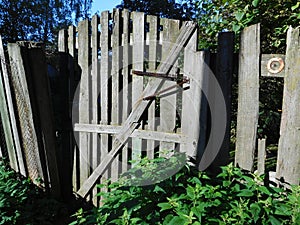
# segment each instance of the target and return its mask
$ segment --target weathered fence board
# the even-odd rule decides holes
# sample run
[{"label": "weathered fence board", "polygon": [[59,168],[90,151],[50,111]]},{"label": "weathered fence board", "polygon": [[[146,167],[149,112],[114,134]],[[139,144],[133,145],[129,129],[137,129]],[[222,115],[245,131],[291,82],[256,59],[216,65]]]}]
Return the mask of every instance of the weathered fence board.
[{"label": "weathered fence board", "polygon": [[[165,132],[174,132],[176,124],[177,103],[176,105],[177,95],[175,94],[169,94],[171,95],[166,95],[160,99],[160,121],[159,130]],[[164,61],[167,56],[170,49],[175,42],[179,32],[180,21],[176,20],[165,19],[161,19],[163,28],[162,35],[162,61]],[[164,155],[164,151],[169,151],[174,149],[175,147],[174,143],[170,142],[161,142],[159,146],[161,154]],[[177,70],[179,70],[178,66],[178,59],[172,66],[170,74],[176,74]],[[175,82],[166,80],[163,85],[161,89],[166,89],[175,84]]]},{"label": "weathered fence board", "polygon": [[259,82],[260,60],[260,25],[256,24],[247,28],[242,32],[239,59],[239,72],[238,105],[237,128],[236,146],[235,163],[241,167],[248,170],[253,170],[254,154],[256,147],[256,138],[258,121],[259,105]]},{"label": "weathered fence board", "polygon": [[[158,18],[155,16],[147,16],[147,23],[149,23],[149,32],[146,38],[149,46],[148,54],[148,68],[147,72],[155,72],[156,68],[157,68],[158,54]],[[148,109],[148,118],[147,129],[152,131],[156,129],[156,123],[155,108],[156,100],[153,100]],[[147,156],[150,160],[154,158],[155,148],[155,141],[153,140],[148,140],[147,143]]]},{"label": "weathered fence board", "polygon": [[300,180],[300,116],[300,65],[299,61],[300,57],[300,44],[299,27],[295,29],[289,28],[287,35],[286,64],[284,83],[283,103],[282,112],[280,135],[278,154],[276,173],[276,177],[280,179],[283,178],[285,182],[292,184],[299,184]]}]

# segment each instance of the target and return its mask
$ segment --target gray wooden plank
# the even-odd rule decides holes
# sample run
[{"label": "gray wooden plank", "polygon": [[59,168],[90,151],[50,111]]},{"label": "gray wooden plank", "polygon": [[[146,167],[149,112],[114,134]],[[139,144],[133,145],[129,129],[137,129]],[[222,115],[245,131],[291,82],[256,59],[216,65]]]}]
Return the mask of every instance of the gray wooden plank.
[{"label": "gray wooden plank", "polygon": [[[98,124],[98,102],[99,88],[100,82],[99,69],[98,58],[99,42],[98,27],[99,23],[99,19],[98,15],[94,15],[91,22],[92,30],[91,45],[92,43],[92,69],[91,73],[92,91],[92,124]],[[97,167],[100,162],[100,156],[99,152],[100,148],[100,142],[98,136],[98,134],[94,133],[92,135],[92,146],[91,159],[92,157],[91,165],[91,169],[93,170]],[[97,205],[98,201],[97,196],[96,196],[98,191],[97,188],[94,188],[93,193],[93,199],[94,205]]]},{"label": "gray wooden plank", "polygon": [[283,104],[281,121],[279,145],[278,151],[276,173],[276,177],[279,179],[283,178],[285,182],[292,184],[299,185],[300,179],[300,113],[299,115],[300,107],[300,66],[299,62],[300,56],[300,46],[299,27],[294,29],[290,27],[287,34],[286,63],[284,82]]},{"label": "gray wooden plank", "polygon": [[183,85],[183,89],[190,88],[183,91],[182,96],[182,113],[181,118],[183,118],[181,122],[181,132],[186,135],[190,138],[189,142],[181,144],[181,152],[185,152],[189,156],[196,158],[199,133],[201,128],[199,122],[200,117],[201,95],[201,91],[203,80],[204,75],[204,52],[196,53],[197,45],[197,33],[195,33],[190,40],[184,51],[184,60],[183,71],[185,75],[189,77],[191,83]]},{"label": "gray wooden plank", "polygon": [[[176,124],[176,113],[177,109],[176,100],[177,99],[176,94],[173,94],[160,98],[160,131],[169,132],[174,132]],[[180,22],[179,20],[161,19],[161,25],[163,26],[162,47],[162,62],[168,56],[168,52],[172,47],[175,42],[179,32],[179,28]],[[164,153],[162,152],[168,152],[174,150],[175,146],[174,143],[162,142],[160,144],[160,153],[163,157]],[[163,85],[161,89],[166,89],[175,84],[175,82],[166,80]],[[176,74],[177,70],[178,60],[172,66],[170,73]]]},{"label": "gray wooden plank", "polygon": [[[145,14],[141,12],[132,12],[133,28],[133,37],[132,68],[133,70],[144,71],[144,62],[145,40]],[[136,103],[140,97],[143,91],[144,82],[142,76],[132,75],[132,106]],[[137,138],[132,138],[132,161],[138,162],[141,156],[142,152],[142,140]]]},{"label": "gray wooden plank", "polygon": [[[114,125],[119,125],[120,123],[121,114],[120,109],[120,93],[119,89],[120,87],[119,81],[120,77],[120,72],[121,66],[120,62],[121,46],[120,48],[121,40],[121,29],[121,13],[119,9],[114,9],[113,14],[113,29],[111,38],[112,40],[112,68],[111,72],[112,80],[112,99],[111,120],[111,124]],[[116,181],[118,177],[119,173],[119,159],[120,158],[116,157],[111,166],[111,177],[112,181]]]},{"label": "gray wooden plank", "polygon": [[279,54],[262,54],[261,57],[261,76],[270,77],[284,77],[285,73],[285,55]]},{"label": "gray wooden plank", "polygon": [[[125,122],[129,114],[130,109],[131,105],[131,96],[129,93],[130,86],[129,81],[129,77],[130,69],[129,71],[130,62],[129,58],[130,54],[129,52],[130,48],[129,37],[130,39],[129,25],[130,15],[129,10],[125,9],[123,11],[122,9],[123,24],[122,45],[123,51],[122,60],[123,58],[122,67],[123,83],[122,94],[123,98],[122,107],[122,123]],[[128,170],[128,144],[127,144],[123,147],[122,152],[122,172],[124,172]]]},{"label": "gray wooden plank", "polygon": [[[177,143],[186,143],[188,139],[187,135],[174,133],[165,132],[153,131],[137,129],[129,136],[132,137],[136,137],[148,140],[165,141],[167,141]],[[123,126],[111,125],[106,125],[86,124],[75,124],[74,127],[74,131],[77,132],[86,132],[93,133],[106,134],[110,134],[115,135],[119,133],[122,127]]]},{"label": "gray wooden plank", "polygon": [[[148,72],[154,72],[157,68],[158,54],[157,56],[158,44],[158,17],[156,16],[152,16],[148,15],[146,19],[149,24],[149,32],[147,38],[148,43],[149,47],[149,55]],[[155,130],[156,123],[155,112],[155,101],[152,101],[148,109],[148,120],[147,129],[153,131]],[[150,159],[154,159],[155,141],[152,140],[148,140],[147,143],[147,157]]]},{"label": "gray wooden plank", "polygon": [[[104,125],[108,125],[108,91],[109,69],[109,19],[110,19],[109,15],[109,11],[105,11],[101,13],[100,21],[101,29],[100,44],[101,50],[101,54],[100,61],[101,59],[100,72],[100,109],[101,117],[100,124]],[[108,153],[109,149],[108,135],[106,134],[101,134],[100,139],[100,162],[102,163]],[[108,174],[106,170],[102,177],[101,182],[102,184],[106,179],[108,179]],[[103,189],[104,192],[107,189]]]},{"label": "gray wooden plank", "polygon": [[17,125],[14,108],[13,103],[11,90],[10,86],[8,73],[7,62],[5,57],[3,45],[1,35],[0,36],[0,64],[2,72],[2,76],[5,92],[9,114],[9,115],[11,126],[13,136],[14,146],[16,151],[18,163],[19,172],[24,176],[26,176],[26,170],[25,168],[26,166],[24,162],[23,155],[21,147]]},{"label": "gray wooden plank", "polygon": [[[4,86],[3,83],[3,75],[0,69],[0,114],[3,127],[5,141],[7,148],[10,164],[10,165],[15,171],[19,172],[18,165],[17,157],[14,143],[12,130],[9,117],[8,106],[6,99]],[[5,59],[0,59],[1,61]]]},{"label": "gray wooden plank", "polygon": [[265,173],[265,168],[266,152],[266,139],[259,139],[258,142],[258,147],[257,164],[257,171],[259,175],[261,175]]},{"label": "gray wooden plank", "polygon": [[258,122],[259,104],[259,83],[260,61],[260,24],[256,24],[244,29],[241,36],[241,40],[239,60],[238,103],[237,127],[236,144],[235,164],[246,170],[253,170],[254,159],[254,155],[256,147],[256,138]]},{"label": "gray wooden plank", "polygon": [[[155,79],[150,81],[144,90],[143,93],[136,103],[134,104],[133,109],[125,123],[124,123],[121,131],[117,134],[111,150],[110,152],[96,169],[85,183],[78,192],[81,196],[85,196],[94,185],[97,180],[103,173],[107,167],[111,162],[130,135],[135,129],[139,125],[139,121],[144,111],[150,103],[147,101],[143,101],[143,97],[151,95],[156,92],[163,82],[159,79]],[[191,36],[194,32],[196,28],[196,24],[193,22],[185,22],[181,28],[181,30],[176,42],[171,50],[170,49],[169,55],[166,59],[166,61],[161,63],[157,71],[159,73],[168,73],[171,68],[170,66],[176,61],[182,49],[186,44]]]},{"label": "gray wooden plank", "polygon": [[[78,63],[81,70],[81,75],[79,97],[79,123],[89,123],[91,119],[90,114],[90,97],[89,92],[90,82],[89,59],[90,50],[89,23],[88,19],[83,21],[79,22],[78,27],[78,46],[80,46],[78,50]],[[85,133],[81,132],[79,135],[79,139],[80,171],[80,186],[82,186],[84,182],[89,176],[90,164],[90,160],[89,162],[90,156],[90,134]]]},{"label": "gray wooden plank", "polygon": [[16,102],[21,132],[21,136],[24,152],[27,168],[28,173],[29,177],[33,180],[40,178],[44,179],[42,167],[40,163],[40,159],[38,149],[38,142],[35,128],[34,127],[32,109],[29,97],[28,86],[25,75],[25,70],[23,64],[23,60],[21,55],[21,51],[20,47],[16,44],[8,44],[8,50],[10,63],[11,67],[12,77],[12,83],[14,88],[14,92],[16,97]]}]

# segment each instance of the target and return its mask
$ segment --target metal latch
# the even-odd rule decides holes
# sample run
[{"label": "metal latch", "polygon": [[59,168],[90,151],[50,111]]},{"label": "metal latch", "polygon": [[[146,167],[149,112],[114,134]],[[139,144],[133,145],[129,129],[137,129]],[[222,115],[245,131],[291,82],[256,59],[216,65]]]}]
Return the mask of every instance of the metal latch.
[{"label": "metal latch", "polygon": [[155,73],[151,72],[146,72],[133,70],[132,73],[133,74],[140,76],[148,76],[153,77],[162,78],[177,82],[177,84],[176,84],[164,89],[157,92],[152,95],[144,97],[143,100],[152,100],[154,99],[163,93],[172,89],[180,86],[184,84],[185,83],[189,83],[190,81],[190,79],[182,74],[177,73],[176,75],[172,74]]}]

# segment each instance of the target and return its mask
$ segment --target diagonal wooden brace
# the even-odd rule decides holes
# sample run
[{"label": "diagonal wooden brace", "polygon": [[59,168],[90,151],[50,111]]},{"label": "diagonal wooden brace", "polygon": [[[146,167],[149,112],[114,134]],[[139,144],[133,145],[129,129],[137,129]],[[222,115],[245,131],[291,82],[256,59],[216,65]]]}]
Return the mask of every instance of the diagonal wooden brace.
[{"label": "diagonal wooden brace", "polygon": [[[79,189],[78,194],[82,196],[82,197],[86,197],[87,195],[94,186],[99,178],[110,164],[116,156],[118,152],[139,124],[140,119],[143,113],[150,103],[152,101],[142,101],[145,96],[153,95],[161,86],[164,82],[164,79],[151,79],[145,89],[141,97],[134,105],[132,111],[127,119],[124,124],[121,130],[115,137],[113,144],[112,149],[106,157],[102,161],[99,166],[95,169],[88,179],[84,182],[81,188]],[[189,21],[183,24],[181,28],[180,33],[176,41],[170,50],[169,54],[163,62],[159,66],[156,73],[168,74],[172,66],[175,62],[179,56],[180,52],[187,44],[190,38],[196,30],[196,23]]]}]

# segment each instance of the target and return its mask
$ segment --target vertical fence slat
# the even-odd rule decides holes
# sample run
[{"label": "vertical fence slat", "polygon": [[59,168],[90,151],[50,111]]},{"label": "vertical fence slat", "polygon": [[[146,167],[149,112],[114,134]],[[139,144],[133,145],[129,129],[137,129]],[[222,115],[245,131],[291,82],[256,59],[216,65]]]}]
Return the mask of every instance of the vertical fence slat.
[{"label": "vertical fence slat", "polygon": [[6,65],[7,61],[5,60],[5,56],[3,46],[2,39],[0,35],[0,55],[2,72],[3,76],[4,88],[5,88],[8,107],[12,129],[15,147],[17,155],[19,168],[21,174],[25,176],[26,172],[23,155],[20,142],[16,119],[15,114],[12,97],[12,92],[11,94],[9,79],[7,67]]},{"label": "vertical fence slat", "polygon": [[[98,124],[98,105],[99,83],[100,85],[99,76],[98,52],[99,48],[98,28],[99,20],[98,15],[94,15],[92,18],[91,27],[92,25],[92,41],[91,39],[92,47],[92,69],[91,73],[92,85],[92,124]],[[94,170],[100,162],[99,157],[100,155],[98,151],[100,150],[98,134],[93,132],[92,137],[92,150],[91,159],[92,157],[91,166],[92,170]],[[94,188],[93,193],[94,198],[93,199],[95,205],[97,205],[98,201],[97,197],[96,196],[97,192],[97,188]]]},{"label": "vertical fence slat", "polygon": [[14,115],[14,112],[9,83],[7,70],[6,63],[3,46],[2,42],[2,38],[0,35],[0,102],[1,118],[4,130],[5,139],[9,156],[10,164],[14,170],[19,171],[20,167],[20,173],[25,176],[26,174],[20,145],[19,138],[17,131],[16,123]]},{"label": "vertical fence slat", "polygon": [[189,42],[184,51],[184,64],[183,71],[185,75],[189,77],[190,81],[190,84],[184,84],[183,88],[182,99],[182,114],[181,129],[182,133],[189,137],[189,142],[181,144],[181,152],[186,152],[186,154],[196,159],[196,152],[197,146],[201,143],[198,143],[199,133],[201,128],[199,123],[200,119],[201,97],[201,91],[203,80],[205,74],[203,74],[204,70],[205,63],[204,59],[205,55],[204,52],[193,53],[197,47],[197,32],[195,32]]},{"label": "vertical fence slat", "polygon": [[[89,91],[90,83],[89,64],[90,44],[89,37],[89,23],[88,19],[83,21],[79,22],[78,29],[78,47],[79,45],[78,54],[78,63],[80,67],[81,71],[80,89],[79,98],[79,123],[90,123],[90,116]],[[80,187],[87,178],[88,178],[89,174],[90,163],[89,159],[90,149],[90,134],[84,132],[80,132],[79,137],[80,166]]]},{"label": "vertical fence slat", "polygon": [[[128,10],[124,9],[122,12],[123,20],[123,32],[122,36],[123,56],[122,72],[123,78],[123,85],[122,92],[123,96],[122,117],[122,123],[126,121],[127,117],[128,117],[131,104],[130,105],[131,101],[129,93],[130,86],[129,85],[129,72],[130,74],[129,67],[130,62],[129,59],[129,49],[130,51],[129,40],[130,36],[129,29],[129,23],[130,15]],[[122,152],[122,172],[126,172],[128,168],[128,144],[127,144],[123,147]]]},{"label": "vertical fence slat", "polygon": [[[158,41],[158,18],[155,16],[147,16],[147,21],[149,24],[149,32],[148,36],[149,48],[149,63],[148,65],[149,67],[148,71],[151,72],[155,72],[157,63],[157,59]],[[156,102],[154,100],[150,105],[148,109],[148,125],[147,129],[151,130],[149,131],[154,131],[155,129],[155,124],[156,120],[155,117],[155,106]],[[147,143],[147,157],[151,159],[155,158],[154,157],[155,140],[148,140]]]},{"label": "vertical fence slat", "polygon": [[279,145],[276,172],[276,178],[284,178],[284,181],[293,184],[298,185],[300,176],[300,113],[299,115],[300,107],[300,65],[299,61],[300,57],[300,46],[299,27],[295,29],[289,28],[287,35],[286,64],[285,71],[283,100],[281,124]]},{"label": "vertical fence slat", "polygon": [[[140,12],[134,12],[132,13],[133,25],[133,54],[132,52],[133,60],[133,64],[132,66],[133,70],[143,71],[144,69],[144,49],[145,31],[144,27],[145,23],[145,14]],[[143,90],[143,82],[144,80],[142,76],[133,75],[132,80],[132,104],[133,108],[134,106],[140,99],[139,99],[142,94]],[[141,155],[142,145],[142,140],[138,138],[132,138],[132,160],[137,161],[138,159]]]},{"label": "vertical fence slat", "polygon": [[[24,153],[26,161],[28,173],[29,177],[33,180],[35,180],[40,177],[44,178],[43,176],[42,167],[40,163],[38,150],[39,148],[35,129],[34,128],[33,117],[31,105],[29,97],[28,88],[25,75],[25,70],[23,66],[23,62],[21,54],[21,48],[16,44],[8,44],[8,50],[10,63],[11,67],[12,77],[12,81],[15,92],[18,115],[20,119],[21,135],[23,142]],[[25,117],[27,119],[21,119]]]},{"label": "vertical fence slat", "polygon": [[[101,119],[100,123],[103,125],[108,125],[108,90],[109,68],[109,11],[105,11],[101,13],[100,21],[101,25],[100,48],[101,46],[101,55],[100,78],[100,89]],[[101,149],[100,162],[102,162],[105,157],[108,153],[108,135],[106,134],[101,134],[100,141],[101,145]],[[103,175],[101,181],[102,182],[109,177],[108,176],[107,170]]]},{"label": "vertical fence slat", "polygon": [[[174,132],[176,123],[176,94],[171,94],[167,96],[163,96],[160,100],[160,125],[159,130],[165,132]],[[179,31],[179,20],[162,19],[163,32],[162,49],[162,62],[166,58],[172,46],[176,41]],[[160,142],[160,154],[165,151],[174,150],[175,144],[166,142]],[[173,81],[168,81],[166,80],[162,86],[162,90],[174,85],[176,83]],[[176,65],[179,63],[176,61],[173,66],[170,73],[176,73],[177,71]]]},{"label": "vertical fence slat", "polygon": [[[119,109],[120,103],[119,89],[120,83],[119,85],[120,65],[120,32],[121,24],[120,26],[121,19],[120,10],[118,9],[114,9],[113,16],[113,20],[112,43],[112,68],[111,72],[112,78],[112,96],[111,125],[119,125],[120,121],[120,107]],[[117,156],[112,163],[111,170],[111,175],[112,181],[116,181],[118,177],[119,169],[119,157]]]},{"label": "vertical fence slat", "polygon": [[[219,96],[215,93],[216,89],[213,85],[210,86],[209,95],[211,96],[212,102],[210,102],[210,110],[212,115],[212,119],[217,118],[218,114],[221,110],[219,107],[224,106],[217,101],[225,101],[226,107],[226,129],[225,134],[221,134],[222,136],[212,133],[210,137],[213,139],[218,138],[216,139],[224,138],[222,145],[216,157],[210,166],[211,170],[217,173],[219,172],[220,166],[224,166],[228,164],[229,160],[230,140],[230,135],[231,125],[230,121],[231,109],[231,81],[233,70],[234,39],[234,32],[225,32],[218,35],[218,46],[216,62],[215,69],[215,76],[218,82],[218,83],[214,85],[219,85],[222,90],[222,96]],[[216,142],[218,140],[212,140],[212,142]],[[223,99],[214,99],[220,97]]]},{"label": "vertical fence slat", "polygon": [[238,104],[237,127],[236,147],[235,164],[246,170],[253,170],[254,159],[254,155],[256,147],[256,138],[258,121],[259,105],[259,89],[260,55],[260,24],[256,24],[244,29],[241,37],[239,69],[238,94]]},{"label": "vertical fence slat", "polygon": [[265,167],[266,151],[266,139],[259,139],[258,142],[258,147],[257,164],[257,171],[259,175],[260,173],[260,175],[265,173]]}]

